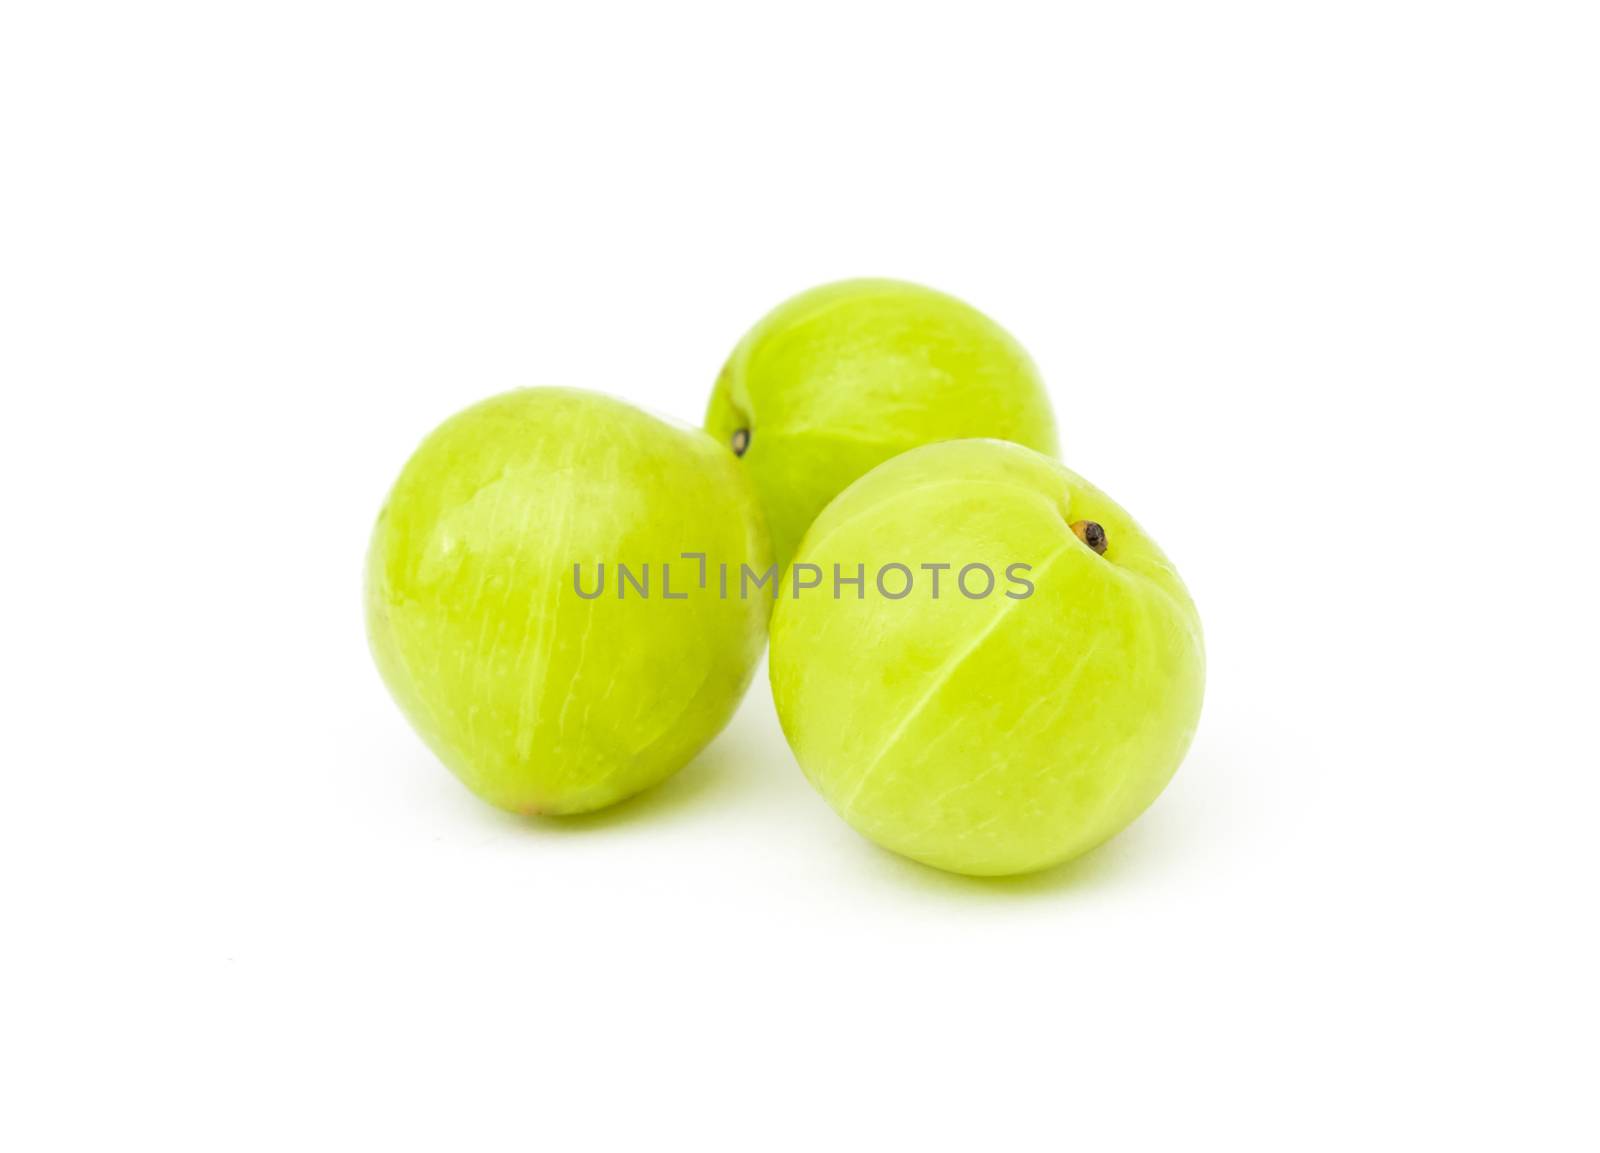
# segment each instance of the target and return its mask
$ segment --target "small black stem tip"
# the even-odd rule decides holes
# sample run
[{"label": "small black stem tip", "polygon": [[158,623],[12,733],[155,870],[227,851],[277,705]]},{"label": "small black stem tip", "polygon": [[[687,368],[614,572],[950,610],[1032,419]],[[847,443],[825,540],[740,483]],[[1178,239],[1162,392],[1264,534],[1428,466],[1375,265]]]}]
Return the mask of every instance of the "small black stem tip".
[{"label": "small black stem tip", "polygon": [[731,445],[736,456],[742,457],[748,449],[751,438],[749,430],[745,428],[739,428],[732,434]]},{"label": "small black stem tip", "polygon": [[1098,555],[1104,555],[1108,544],[1105,532],[1102,526],[1097,522],[1085,520],[1080,520],[1071,525],[1072,531]]}]

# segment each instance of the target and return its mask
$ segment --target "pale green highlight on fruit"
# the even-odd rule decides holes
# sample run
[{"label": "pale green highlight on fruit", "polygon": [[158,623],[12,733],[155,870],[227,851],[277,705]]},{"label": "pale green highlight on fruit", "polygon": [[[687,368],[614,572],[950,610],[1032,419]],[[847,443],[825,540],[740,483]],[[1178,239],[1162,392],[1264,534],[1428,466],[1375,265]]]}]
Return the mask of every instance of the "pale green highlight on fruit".
[{"label": "pale green highlight on fruit", "polygon": [[910,283],[879,279],[844,281],[806,291],[774,309],[745,336],[722,370],[708,407],[706,429],[723,445],[744,447],[741,463],[757,488],[779,563],[787,564],[807,527],[833,497],[872,468],[910,448],[948,439],[983,437],[1007,439],[1053,455],[1058,444],[1050,403],[1036,367],[1016,340],[981,312],[948,295]]},{"label": "pale green highlight on fruit", "polygon": [[[810,527],[795,559],[852,575],[865,564],[865,596],[781,598],[771,621],[770,676],[782,727],[806,776],[855,829],[886,848],[942,869],[981,876],[1027,872],[1068,860],[1112,837],[1152,803],[1176,770],[1196,730],[1203,695],[1204,659],[1200,621],[1183,583],[1161,550],[1110,498],[1052,459],[1016,445],[970,439],[920,448],[885,463],[842,493]],[[985,563],[1001,575],[1011,563],[1031,564],[1032,596],[1009,599],[1004,579],[989,597],[969,600],[954,585],[955,567],[944,574],[938,600],[931,597],[922,563]],[[905,600],[887,600],[873,587],[872,574],[891,562],[911,566],[919,583]],[[1102,556],[1073,530],[1073,524],[1106,550]],[[1084,524],[1102,526],[1103,541]]]},{"label": "pale green highlight on fruit", "polygon": [[[722,598],[698,586],[699,562],[681,560],[683,551],[706,553],[710,566],[771,563],[755,499],[732,454],[698,430],[671,425],[609,396],[554,388],[511,392],[465,410],[432,432],[406,465],[379,516],[368,557],[366,601],[369,638],[381,674],[408,719],[439,758],[481,798],[520,813],[576,813],[609,805],[662,780],[682,767],[725,725],[747,686],[764,642],[766,603]],[[616,595],[616,563],[651,567],[651,597]],[[607,566],[605,592],[594,600],[576,595],[573,565],[582,565],[585,592],[594,590],[598,564]],[[672,565],[674,600],[661,597],[660,564]]]}]

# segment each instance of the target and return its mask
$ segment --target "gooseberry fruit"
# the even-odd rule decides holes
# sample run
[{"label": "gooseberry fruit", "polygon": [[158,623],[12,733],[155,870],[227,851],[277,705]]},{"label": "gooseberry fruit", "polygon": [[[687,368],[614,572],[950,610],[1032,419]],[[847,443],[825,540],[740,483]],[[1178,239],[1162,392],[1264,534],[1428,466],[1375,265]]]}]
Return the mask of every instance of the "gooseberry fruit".
[{"label": "gooseberry fruit", "polygon": [[731,453],[699,430],[675,426],[609,396],[543,387],[507,393],[465,410],[434,430],[405,465],[376,524],[368,557],[366,597],[369,638],[379,671],[409,721],[441,760],[475,793],[499,807],[522,813],[576,813],[609,805],[664,779],[688,762],[728,721],[748,684],[764,641],[768,604],[719,595],[705,574],[720,564],[767,566],[771,561],[754,496]]},{"label": "gooseberry fruit", "polygon": [[1050,402],[1034,363],[1013,337],[987,316],[957,299],[925,287],[891,280],[869,279],[833,283],[801,293],[775,308],[742,339],[722,370],[710,400],[705,424],[708,431],[737,455],[755,483],[779,564],[787,565],[804,530],[834,495],[873,467],[910,448],[946,439],[1000,437],[1053,455],[1058,445]]},{"label": "gooseberry fruit", "polygon": [[1115,502],[1057,462],[1025,447],[970,439],[917,448],[878,467],[843,492],[809,527],[792,568],[812,565],[823,575],[819,586],[778,600],[771,623],[770,676],[781,725],[806,776],[848,823],[880,846],[943,869],[980,876],[1028,872],[1070,859],[1109,839],[1152,803],[1176,770],[1195,732],[1203,695],[1204,659],[1200,621],[1185,586],[1161,550]]}]

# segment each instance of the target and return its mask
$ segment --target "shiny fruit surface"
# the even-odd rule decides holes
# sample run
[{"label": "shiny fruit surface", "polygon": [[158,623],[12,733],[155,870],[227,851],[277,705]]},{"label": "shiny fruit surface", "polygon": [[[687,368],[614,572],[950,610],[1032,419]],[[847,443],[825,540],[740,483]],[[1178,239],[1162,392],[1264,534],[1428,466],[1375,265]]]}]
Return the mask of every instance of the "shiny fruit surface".
[{"label": "shiny fruit surface", "polygon": [[[408,461],[391,491],[371,538],[366,582],[367,632],[380,673],[411,724],[442,761],[475,793],[499,807],[522,813],[572,813],[603,808],[676,772],[725,725],[747,686],[764,642],[768,603],[724,598],[700,586],[701,562],[681,558],[684,552],[704,553],[711,563],[768,565],[768,548],[755,500],[733,454],[698,430],[674,425],[606,395],[541,387],[507,393],[462,411],[435,430]],[[647,592],[620,580],[619,563],[646,574]]]},{"label": "shiny fruit surface", "polygon": [[[943,869],[980,876],[1028,872],[1070,859],[1109,839],[1153,802],[1182,761],[1200,717],[1205,667],[1200,621],[1187,590],[1163,552],[1113,500],[1052,459],[1018,446],[992,441],[956,441],[912,450],[867,474],[833,501],[807,532],[793,566],[815,565],[821,586],[779,599],[771,624],[770,676],[781,723],[801,768],[827,801],[858,831],[885,848]],[[835,588],[835,569],[863,585]]]},{"label": "shiny fruit surface", "polygon": [[932,289],[894,280],[854,280],[821,286],[791,298],[768,314],[744,337],[723,368],[709,403],[705,426],[715,439],[734,448],[758,490],[779,564],[787,564],[802,534],[828,501],[874,466],[918,445],[957,438],[990,437],[1013,441],[1053,455],[1058,445],[1051,405],[1035,365],[1020,344],[998,324],[964,302]]}]

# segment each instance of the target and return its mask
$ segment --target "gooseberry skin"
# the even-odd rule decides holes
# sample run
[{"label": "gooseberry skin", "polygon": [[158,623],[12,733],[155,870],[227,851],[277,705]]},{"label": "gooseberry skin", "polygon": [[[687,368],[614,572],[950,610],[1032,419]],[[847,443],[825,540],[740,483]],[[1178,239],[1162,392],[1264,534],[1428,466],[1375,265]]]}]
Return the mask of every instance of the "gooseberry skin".
[{"label": "gooseberry skin", "polygon": [[[802,770],[826,800],[859,832],[885,848],[942,869],[972,875],[1004,875],[1041,869],[1077,857],[1123,829],[1160,794],[1188,750],[1201,711],[1205,658],[1199,618],[1182,580],[1154,542],[1107,496],[1055,461],[1018,445],[972,440],[922,447],[891,460],[846,489],[811,526],[795,558],[827,573],[823,588],[780,599],[771,622],[770,677],[781,725]],[[1000,574],[1013,563],[1028,563],[1032,595],[1003,579],[991,596],[971,600],[952,584],[959,566],[983,562]],[[875,587],[874,574],[889,563],[906,564],[921,582],[904,599],[888,600]],[[850,577],[864,564],[865,592],[833,597],[834,564]],[[1070,526],[1085,519],[1103,526],[1106,552],[1099,556]],[[923,563],[950,563],[938,599],[932,599]],[[896,574],[887,587],[897,594],[905,581]]]},{"label": "gooseberry skin", "polygon": [[[681,559],[682,552],[705,553],[709,566],[771,563],[754,496],[730,453],[699,430],[672,425],[611,397],[569,389],[535,388],[500,395],[452,416],[426,439],[404,467],[375,526],[367,562],[366,601],[369,641],[380,673],[407,718],[434,752],[477,796],[517,813],[574,814],[606,806],[657,783],[681,768],[726,724],[749,682],[764,642],[767,604],[717,596],[715,578],[699,588],[699,561]],[[650,597],[616,595],[616,563],[652,567]],[[576,595],[574,564],[582,565],[584,590],[593,592],[599,563],[606,566],[604,593],[591,600]],[[660,565],[671,562],[674,598],[662,597]]]},{"label": "gooseberry skin", "polygon": [[965,302],[932,289],[893,279],[859,279],[827,284],[802,293],[779,305],[748,332],[725,363],[710,400],[704,425],[717,441],[731,446],[741,431],[748,440],[741,461],[756,485],[779,564],[787,564],[806,527],[834,496],[873,467],[913,447],[948,439],[990,437],[1014,441],[1052,455],[1057,451],[1057,432],[1049,398],[1036,367],[1022,346],[1002,327]]}]

